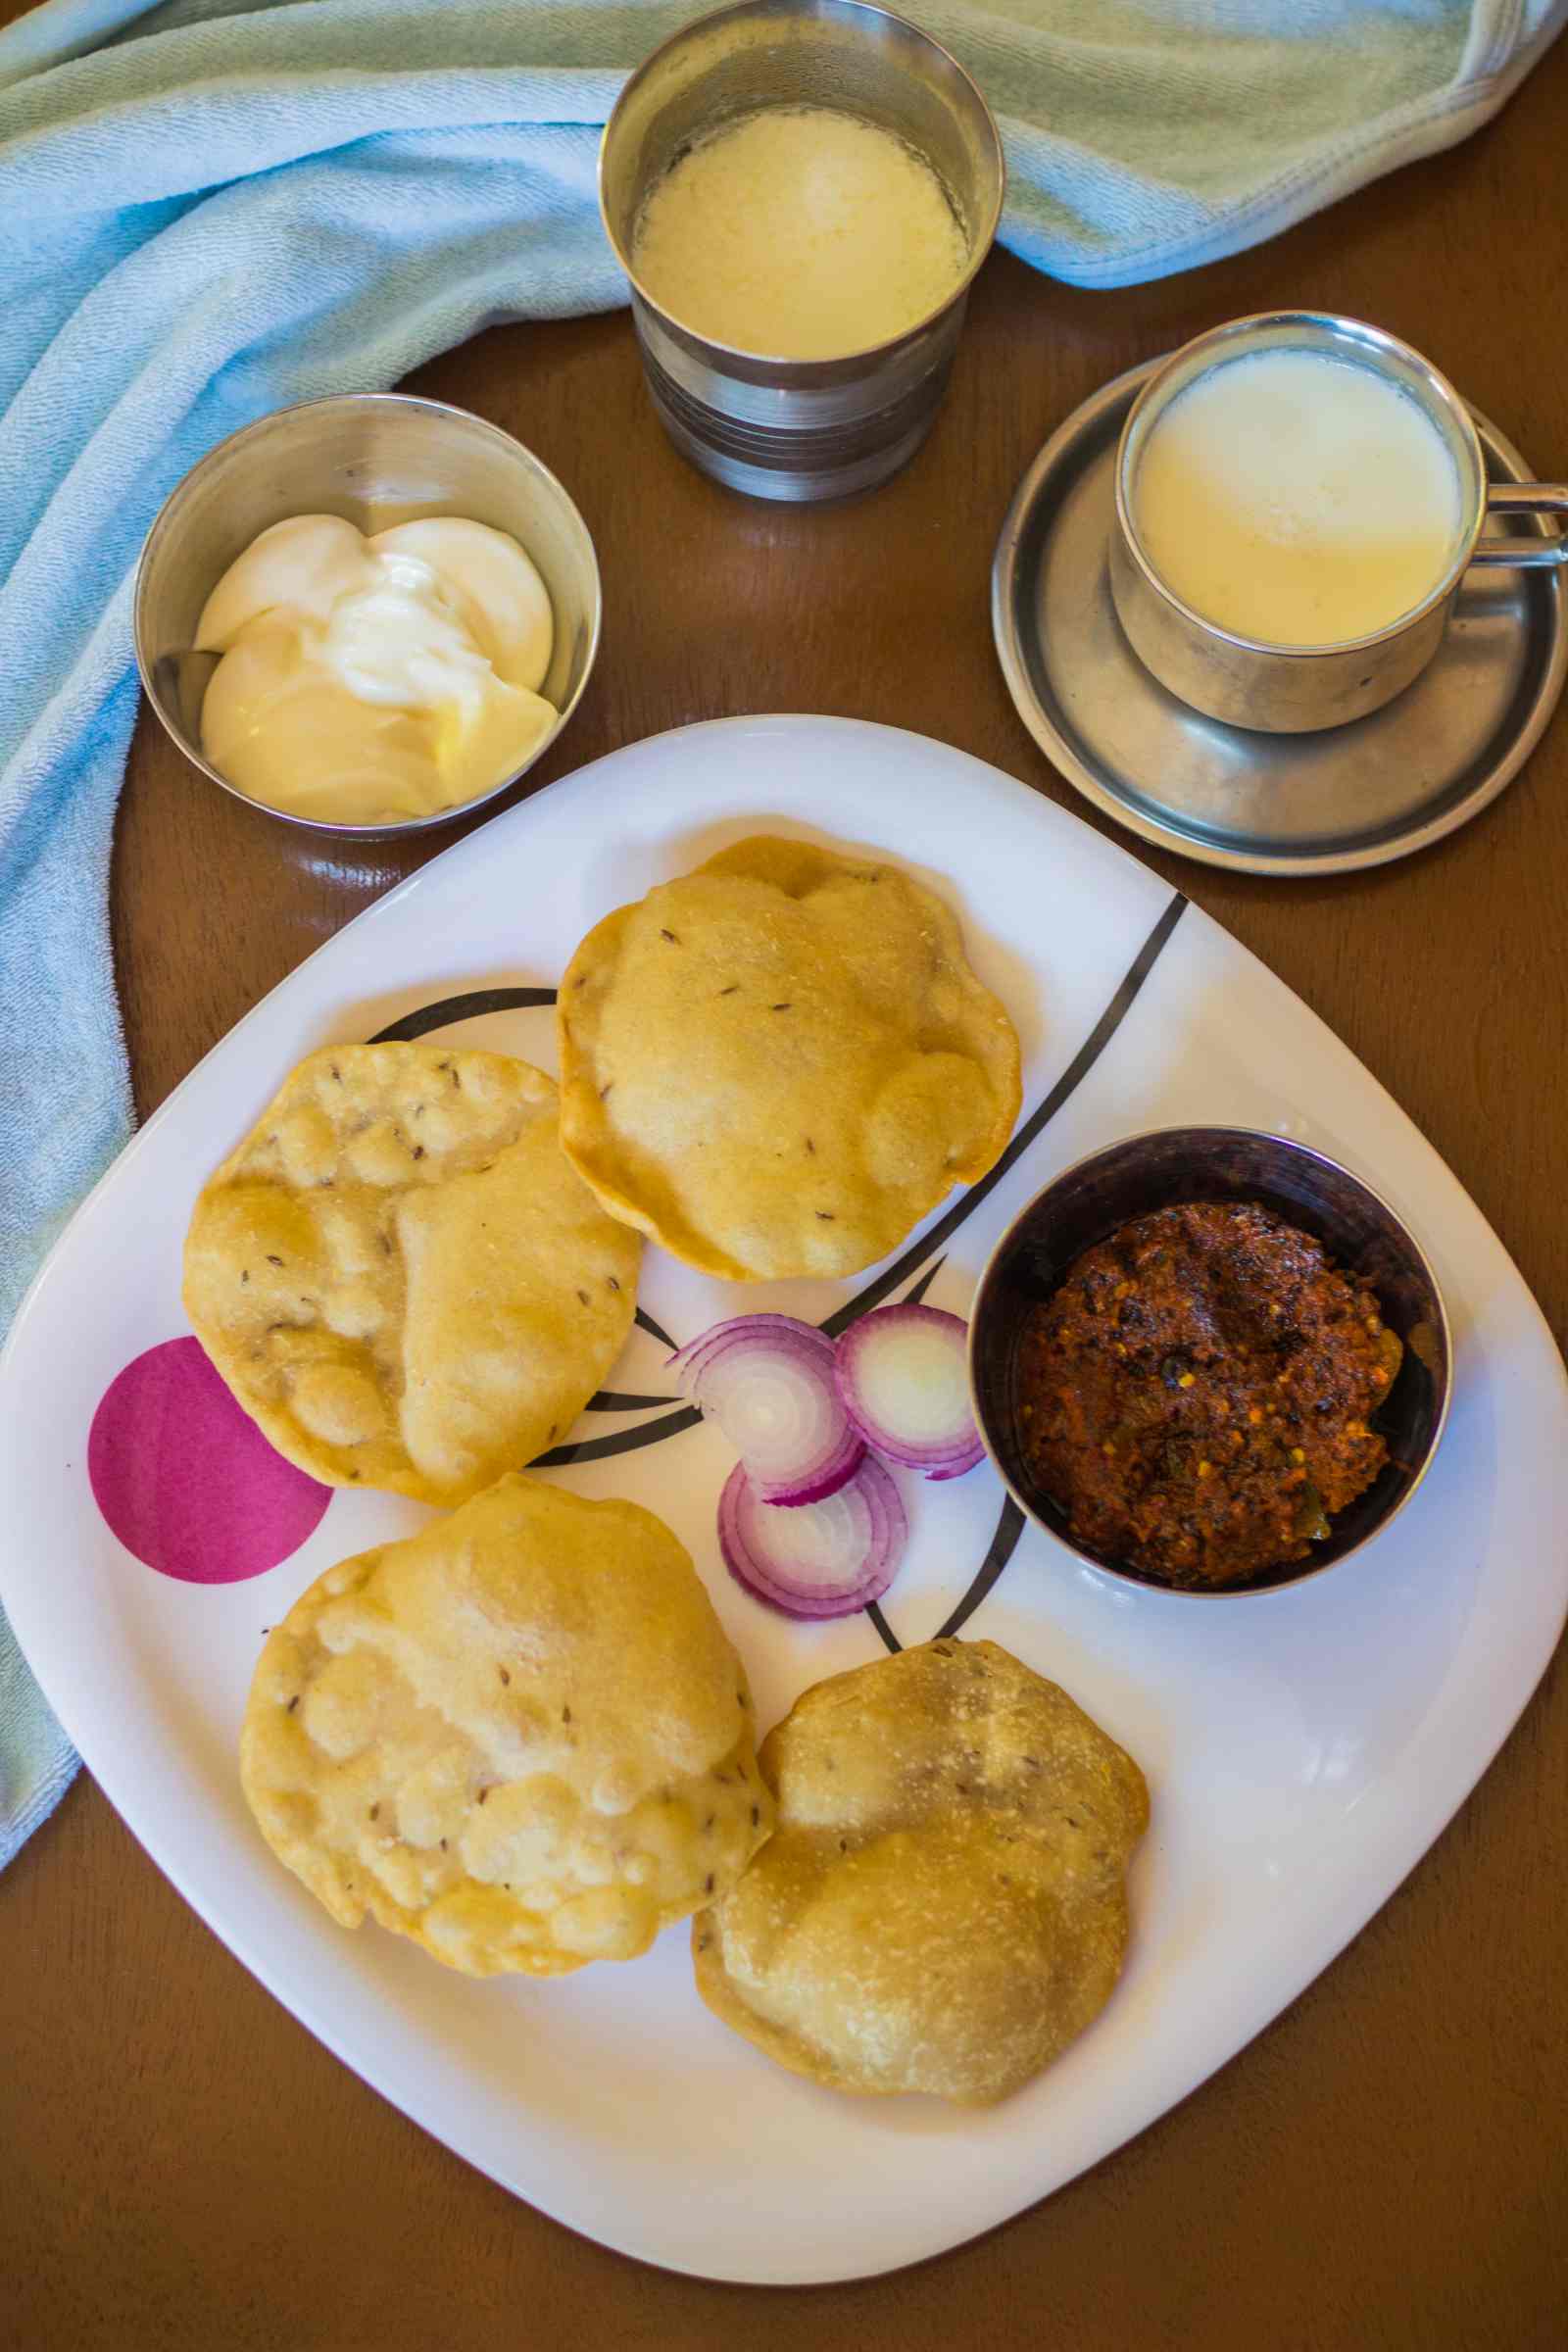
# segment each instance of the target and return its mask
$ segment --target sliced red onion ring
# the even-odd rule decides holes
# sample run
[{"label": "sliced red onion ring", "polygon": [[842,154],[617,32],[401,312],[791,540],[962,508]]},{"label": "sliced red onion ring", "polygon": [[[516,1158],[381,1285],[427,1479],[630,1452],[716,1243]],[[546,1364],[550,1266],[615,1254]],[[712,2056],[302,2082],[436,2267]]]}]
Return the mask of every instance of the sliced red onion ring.
[{"label": "sliced red onion ring", "polygon": [[759,1313],[730,1319],[705,1332],[667,1360],[683,1393],[716,1420],[738,1451],[763,1502],[782,1509],[808,1506],[831,1497],[853,1478],[865,1453],[862,1439],[851,1421],[835,1386],[834,1344],[814,1326],[781,1314]]},{"label": "sliced red onion ring", "polygon": [[720,1548],[730,1572],[755,1597],[793,1619],[819,1620],[851,1615],[885,1593],[901,1561],[907,1537],[907,1519],[894,1481],[878,1462],[866,1454],[852,1480],[825,1501],[784,1510],[763,1500],[742,1462],[736,1465],[719,1498],[718,1521]]},{"label": "sliced red onion ring", "polygon": [[835,1368],[838,1391],[854,1426],[878,1454],[899,1465],[921,1471],[932,1481],[952,1480],[978,1465],[984,1452],[972,1412],[967,1373],[967,1324],[958,1316],[920,1304],[896,1304],[874,1309],[850,1326],[837,1343]]}]

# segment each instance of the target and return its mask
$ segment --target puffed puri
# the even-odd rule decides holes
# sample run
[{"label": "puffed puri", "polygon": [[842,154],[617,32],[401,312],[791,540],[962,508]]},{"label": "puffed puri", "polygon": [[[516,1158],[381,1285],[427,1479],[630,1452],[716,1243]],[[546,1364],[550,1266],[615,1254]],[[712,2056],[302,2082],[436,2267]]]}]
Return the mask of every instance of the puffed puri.
[{"label": "puffed puri", "polygon": [[847,850],[759,835],[604,918],[574,952],[558,996],[563,1149],[604,1207],[701,1271],[730,1281],[847,1277],[887,1254],[956,1185],[977,1182],[1004,1152],[1020,1107],[1019,1044],[1006,1010],[970,968],[956,917],[933,892],[898,868]]},{"label": "puffed puri", "polygon": [[368,1550],[324,1572],[270,1633],[256,1669],[240,1740],[243,1790],[269,1845],[345,1928],[369,1916],[464,1973],[549,1976],[644,1953],[660,1930],[725,1892],[772,1827],[773,1806],[757,1766],[752,1699],[744,1671],[685,1549],[656,1515],[626,1500],[592,1501],[514,1473],[410,1538]]},{"label": "puffed puri", "polygon": [[561,1151],[557,1090],[548,1075],[512,1056],[449,1046],[390,1042],[321,1048],[292,1071],[255,1127],[201,1190],[185,1241],[183,1298],[197,1337],[233,1395],[284,1456],[322,1482],[390,1490],[429,1503],[455,1505],[562,1439],[624,1347],[633,1320],[641,1241],[601,1209]]},{"label": "puffed puri", "polygon": [[962,2105],[988,2105],[1015,2091],[1060,2055],[1100,2013],[1118,1982],[1129,1936],[1126,1866],[1149,1822],[1149,1794],[1140,1767],[1061,1690],[995,1643],[939,1640],[829,1679],[807,1691],[761,1744],[760,1769],[777,1805],[777,1831],[730,1890],[693,1920],[693,1956],[698,1989],[712,2013],[782,2066],[838,2090],[871,2094],[929,2093]]}]

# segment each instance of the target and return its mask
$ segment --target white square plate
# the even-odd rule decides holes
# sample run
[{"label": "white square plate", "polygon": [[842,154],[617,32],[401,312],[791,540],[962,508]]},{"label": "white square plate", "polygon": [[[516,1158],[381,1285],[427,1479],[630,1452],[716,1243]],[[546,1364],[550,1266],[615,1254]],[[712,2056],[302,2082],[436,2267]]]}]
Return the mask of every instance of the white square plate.
[{"label": "white square plate", "polygon": [[[161,1107],[79,1212],[29,1294],[0,1364],[0,1487],[8,1522],[0,1591],[44,1690],[100,1784],[162,1868],[244,1962],[345,2062],[466,2158],[545,2211],[617,2249],[713,2278],[785,2283],[867,2276],[957,2244],[1057,2187],[1178,2101],[1290,2002],[1393,1891],[1489,1764],[1551,1655],[1568,1598],[1568,1389],[1548,1332],[1519,1275],[1456,1181],[1378,1085],[1283,984],[1134,859],[1036,794],[958,752],[879,726],[804,716],[721,721],[627,748],[497,818],[360,916],[262,1003]],[[447,1001],[499,988],[547,996],[580,936],[607,911],[751,831],[820,834],[906,861],[957,908],[977,969],[1010,1006],[1024,1046],[1024,1115],[1058,1098],[1032,1144],[947,1239],[930,1297],[961,1313],[1001,1228],[1057,1170],[1116,1136],[1165,1124],[1251,1124],[1306,1140],[1364,1174],[1411,1226],[1446,1290],[1456,1342],[1453,1412],[1439,1458],[1408,1508],[1344,1568],[1230,1611],[1119,1585],[1030,1528],[965,1624],[1061,1683],[1145,1766],[1153,1822],[1133,1873],[1134,1936],[1124,1982],[1093,2029],[1027,2090],[988,2113],[836,2096],[777,2069],[711,2018],[696,1997],[681,1929],[642,1961],[549,1984],[466,1981],[372,1926],[345,1935],[267,1852],[240,1799],[236,1734],[262,1633],[326,1565],[429,1516],[396,1497],[339,1492],[299,1550],[249,1581],[197,1583],[155,1573],[109,1532],[86,1473],[87,1436],[101,1397],[131,1359],[182,1333],[178,1261],[192,1196],[304,1052],[435,1007],[439,1034],[555,1064],[549,1003],[492,1011]],[[692,1551],[750,1671],[764,1725],[821,1676],[878,1654],[870,1621],[797,1627],[756,1606],[721,1568],[713,1515],[730,1455],[708,1426],[546,1472],[589,1494],[626,1493],[666,1517]],[[884,1612],[896,1638],[926,1639],[971,1596],[996,1537],[1004,1495],[986,1465],[948,1487],[901,1477],[914,1540]],[[821,1318],[871,1282],[727,1288],[648,1250],[642,1307],[680,1341],[746,1302]],[[667,1394],[659,1341],[639,1328],[609,1387]],[[584,1415],[578,1444],[657,1423],[658,1407]],[[928,1271],[917,1235],[894,1295]],[[179,1435],[145,1435],[166,1462]]]}]

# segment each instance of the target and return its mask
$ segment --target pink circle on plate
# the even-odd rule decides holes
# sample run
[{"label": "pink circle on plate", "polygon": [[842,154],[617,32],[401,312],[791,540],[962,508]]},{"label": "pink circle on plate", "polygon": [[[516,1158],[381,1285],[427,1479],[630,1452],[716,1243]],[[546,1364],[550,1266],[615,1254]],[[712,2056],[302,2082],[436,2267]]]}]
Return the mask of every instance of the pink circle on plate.
[{"label": "pink circle on plate", "polygon": [[88,1475],[99,1509],[117,1539],[144,1564],[173,1579],[198,1584],[226,1584],[262,1575],[297,1550],[320,1522],[332,1492],[283,1459],[237,1402],[194,1338],[180,1338],[153,1348],[129,1363],[108,1388],[95,1413],[88,1443]]}]

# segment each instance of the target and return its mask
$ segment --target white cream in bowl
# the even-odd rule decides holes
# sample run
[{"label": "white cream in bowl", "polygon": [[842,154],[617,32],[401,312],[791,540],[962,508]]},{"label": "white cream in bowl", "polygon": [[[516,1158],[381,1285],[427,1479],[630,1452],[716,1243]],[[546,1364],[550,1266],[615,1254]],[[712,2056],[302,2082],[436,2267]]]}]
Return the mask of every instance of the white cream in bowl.
[{"label": "white cream in bowl", "polygon": [[341,517],[307,514],[267,528],[228,567],[205,603],[196,648],[221,655],[201,705],[201,747],[213,765],[250,798],[296,815],[333,823],[378,824],[457,807],[517,769],[557,721],[557,709],[538,693],[550,666],[555,625],[548,592],[526,552],[508,534],[471,520],[442,516],[408,522],[368,537]]}]

